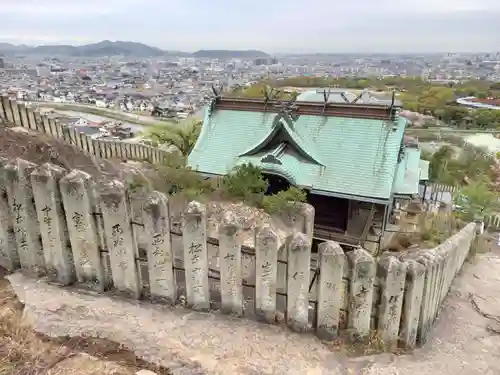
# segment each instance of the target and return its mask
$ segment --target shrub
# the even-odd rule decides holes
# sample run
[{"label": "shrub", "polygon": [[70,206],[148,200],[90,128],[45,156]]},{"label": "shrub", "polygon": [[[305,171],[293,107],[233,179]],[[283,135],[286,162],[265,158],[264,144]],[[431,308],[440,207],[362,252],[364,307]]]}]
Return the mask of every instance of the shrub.
[{"label": "shrub", "polygon": [[212,192],[212,187],[209,180],[207,180],[201,175],[184,164],[185,160],[182,156],[176,154],[172,154],[171,158],[166,158],[162,164],[155,165],[156,173],[160,178],[161,182],[160,183],[161,187],[159,190],[166,192],[170,195],[175,194],[181,194],[185,195],[187,199],[197,199],[204,195]]},{"label": "shrub", "polygon": [[242,200],[246,203],[252,205],[257,206],[261,205],[264,195],[268,188],[269,184],[262,174],[260,168],[249,163],[237,166],[228,174],[223,178],[221,187],[224,194],[229,197]]},{"label": "shrub", "polygon": [[290,187],[289,189],[278,192],[277,194],[266,196],[263,198],[262,205],[265,211],[271,214],[280,213],[288,209],[293,209],[294,205],[297,203],[306,201],[307,196],[305,191],[302,190],[295,187]]}]

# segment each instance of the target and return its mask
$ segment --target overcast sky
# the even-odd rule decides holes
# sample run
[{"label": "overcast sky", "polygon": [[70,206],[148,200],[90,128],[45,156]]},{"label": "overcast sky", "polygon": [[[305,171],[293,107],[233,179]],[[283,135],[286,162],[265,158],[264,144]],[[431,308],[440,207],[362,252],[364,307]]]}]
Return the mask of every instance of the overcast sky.
[{"label": "overcast sky", "polygon": [[170,50],[193,51],[199,49],[260,49],[270,53],[291,52],[457,52],[500,51],[500,0],[232,0],[14,0],[0,0],[0,42],[35,44],[82,44],[106,39],[137,41]]}]

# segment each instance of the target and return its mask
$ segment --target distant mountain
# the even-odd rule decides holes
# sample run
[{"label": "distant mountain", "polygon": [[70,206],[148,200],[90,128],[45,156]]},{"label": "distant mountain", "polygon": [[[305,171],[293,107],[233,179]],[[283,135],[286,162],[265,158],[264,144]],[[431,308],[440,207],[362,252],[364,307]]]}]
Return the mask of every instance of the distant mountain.
[{"label": "distant mountain", "polygon": [[34,55],[49,56],[96,57],[113,56],[122,55],[130,57],[149,57],[172,56],[192,57],[201,58],[269,58],[270,56],[264,52],[257,50],[200,50],[193,53],[189,53],[177,51],[167,51],[140,43],[125,41],[112,41],[107,40],[96,43],[78,46],[68,45],[43,45],[34,47],[25,45],[15,45],[7,43],[0,43],[0,54]]},{"label": "distant mountain", "polygon": [[24,45],[14,45],[6,43],[0,43],[0,53],[9,54],[39,55],[50,56],[94,57],[111,56],[121,55],[133,57],[154,57],[171,55],[188,56],[191,54],[179,52],[166,51],[140,43],[135,42],[119,41],[114,42],[106,40],[96,43],[79,46],[65,45],[45,45],[33,47]]},{"label": "distant mountain", "polygon": [[272,57],[264,52],[257,50],[200,50],[193,53],[193,57],[200,58],[267,58]]}]

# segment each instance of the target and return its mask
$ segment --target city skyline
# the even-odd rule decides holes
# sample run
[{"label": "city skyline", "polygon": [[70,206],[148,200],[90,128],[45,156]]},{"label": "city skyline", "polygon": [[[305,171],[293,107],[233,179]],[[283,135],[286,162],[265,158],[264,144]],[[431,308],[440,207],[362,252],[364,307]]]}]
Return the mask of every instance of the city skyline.
[{"label": "city skyline", "polygon": [[217,0],[208,3],[197,0],[178,2],[147,0],[139,3],[128,0],[99,2],[95,0],[79,0],[69,4],[60,0],[47,0],[41,5],[33,0],[16,1],[3,0],[0,10],[0,42],[35,45],[46,44],[84,44],[107,40],[132,40],[168,50],[194,51],[200,49],[257,49],[272,53],[353,53],[456,52],[485,52],[498,50],[500,43],[500,2],[493,0],[478,0],[474,3],[464,1],[432,0],[381,0],[375,3],[364,0],[348,4],[333,4],[324,0],[311,0],[306,3],[296,0],[266,2],[259,0],[228,3]]}]

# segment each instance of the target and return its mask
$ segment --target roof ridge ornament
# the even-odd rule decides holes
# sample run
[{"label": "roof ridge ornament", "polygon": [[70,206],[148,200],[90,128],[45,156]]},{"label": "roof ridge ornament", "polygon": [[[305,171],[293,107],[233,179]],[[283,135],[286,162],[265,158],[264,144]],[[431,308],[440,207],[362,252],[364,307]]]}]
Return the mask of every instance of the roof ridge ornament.
[{"label": "roof ridge ornament", "polygon": [[282,99],[278,98],[275,100],[279,103],[273,105],[278,111],[278,115],[285,119],[290,125],[293,125],[293,122],[297,121],[299,115],[297,114],[298,107],[295,103],[295,99],[291,98],[291,99],[287,101],[283,101]]},{"label": "roof ridge ornament", "polygon": [[264,96],[265,107],[264,108],[264,112],[266,112],[269,101],[274,101],[278,99],[281,92],[279,92],[281,91],[266,85],[261,91],[261,92]]},{"label": "roof ridge ornament", "polygon": [[217,88],[213,83],[211,87],[212,88],[213,96],[210,103],[210,110],[209,115],[211,115],[216,105],[220,100],[222,96],[222,94],[221,96],[224,87],[225,86],[221,84],[217,85]]},{"label": "roof ridge ornament", "polygon": [[325,112],[328,105],[328,101],[331,91],[331,86],[328,87],[328,93],[325,88],[323,92],[324,104],[321,114],[321,116],[323,116]]}]

